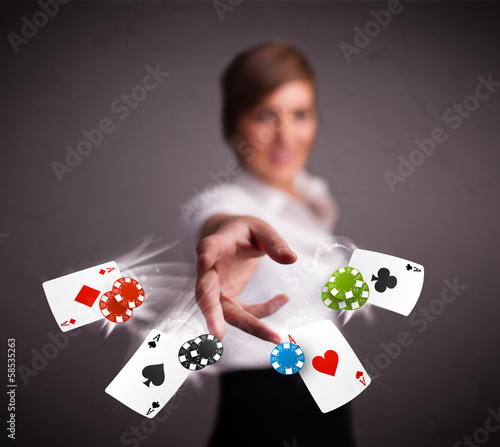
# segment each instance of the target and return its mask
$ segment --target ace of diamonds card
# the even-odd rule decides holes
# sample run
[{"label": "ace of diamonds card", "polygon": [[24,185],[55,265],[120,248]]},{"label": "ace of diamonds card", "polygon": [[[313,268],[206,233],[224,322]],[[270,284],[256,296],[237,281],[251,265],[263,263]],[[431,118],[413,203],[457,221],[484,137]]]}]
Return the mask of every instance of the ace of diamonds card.
[{"label": "ace of diamonds card", "polygon": [[112,290],[113,283],[120,278],[121,274],[115,262],[109,262],[47,281],[42,284],[51,310],[60,328],[64,332],[71,330],[104,318],[99,307],[99,300],[102,294]]}]

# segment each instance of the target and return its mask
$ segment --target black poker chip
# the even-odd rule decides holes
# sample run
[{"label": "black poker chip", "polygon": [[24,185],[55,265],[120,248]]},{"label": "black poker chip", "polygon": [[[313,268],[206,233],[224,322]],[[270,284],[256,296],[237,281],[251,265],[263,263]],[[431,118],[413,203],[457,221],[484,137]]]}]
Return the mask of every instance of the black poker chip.
[{"label": "black poker chip", "polygon": [[220,339],[213,335],[209,334],[203,334],[194,339],[191,344],[191,357],[199,362],[202,367],[213,364],[220,360],[223,354],[223,345]]},{"label": "black poker chip", "polygon": [[[189,340],[184,343],[179,350],[178,358],[182,366],[187,369],[191,371],[202,370],[206,365],[202,364],[199,357],[196,352],[196,348],[193,347],[193,340]],[[192,353],[195,353],[193,358]]]}]

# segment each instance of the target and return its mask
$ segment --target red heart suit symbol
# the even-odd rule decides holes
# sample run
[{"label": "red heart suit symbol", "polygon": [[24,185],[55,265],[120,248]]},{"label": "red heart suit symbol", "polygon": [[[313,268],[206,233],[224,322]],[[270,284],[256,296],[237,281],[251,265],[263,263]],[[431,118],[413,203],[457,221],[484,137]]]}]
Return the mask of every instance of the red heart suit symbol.
[{"label": "red heart suit symbol", "polygon": [[363,377],[363,372],[359,371],[357,371],[356,375],[356,379],[359,379],[362,375]]},{"label": "red heart suit symbol", "polygon": [[329,350],[325,352],[324,357],[319,356],[313,357],[312,364],[315,369],[320,372],[328,375],[335,376],[338,364],[339,358],[337,353],[333,350]]}]

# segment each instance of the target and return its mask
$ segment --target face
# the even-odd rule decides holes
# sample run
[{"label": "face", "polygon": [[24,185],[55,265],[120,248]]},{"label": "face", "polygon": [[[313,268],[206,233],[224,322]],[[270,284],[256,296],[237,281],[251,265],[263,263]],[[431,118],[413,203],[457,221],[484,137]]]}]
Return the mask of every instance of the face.
[{"label": "face", "polygon": [[317,126],[317,117],[315,107],[313,87],[310,82],[303,80],[297,80],[286,83],[279,87],[269,95],[258,105],[241,116],[237,124],[236,148],[241,162],[251,171],[272,185],[285,190],[291,190],[295,174],[305,166],[315,139]]}]

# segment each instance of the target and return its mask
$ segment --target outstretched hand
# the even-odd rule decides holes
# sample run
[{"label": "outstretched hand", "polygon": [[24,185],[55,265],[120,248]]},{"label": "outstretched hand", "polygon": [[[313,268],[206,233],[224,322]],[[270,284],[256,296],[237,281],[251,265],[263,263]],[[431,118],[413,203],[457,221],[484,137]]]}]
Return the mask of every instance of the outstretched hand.
[{"label": "outstretched hand", "polygon": [[196,300],[207,322],[209,332],[222,340],[225,333],[225,322],[237,327],[264,340],[276,343],[280,342],[279,335],[259,319],[274,313],[288,301],[288,296],[281,294],[263,303],[249,305],[239,302],[239,294],[251,278],[260,257],[267,254],[275,261],[282,264],[290,264],[296,261],[297,256],[288,245],[271,226],[262,220],[251,216],[234,216],[218,215],[209,219],[203,227],[202,235],[209,234],[200,240],[197,246],[198,261],[197,263]]}]

